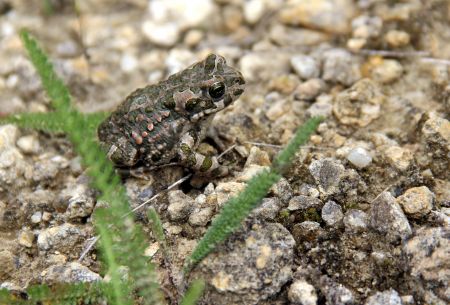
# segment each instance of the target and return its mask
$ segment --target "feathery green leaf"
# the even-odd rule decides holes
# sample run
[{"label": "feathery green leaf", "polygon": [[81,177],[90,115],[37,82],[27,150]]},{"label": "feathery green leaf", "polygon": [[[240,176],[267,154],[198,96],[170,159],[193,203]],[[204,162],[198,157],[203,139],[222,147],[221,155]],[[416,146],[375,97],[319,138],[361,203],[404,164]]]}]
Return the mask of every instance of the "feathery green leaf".
[{"label": "feathery green leaf", "polygon": [[185,294],[182,300],[181,305],[195,305],[202,294],[205,287],[205,284],[203,280],[195,280],[190,286],[186,293]]}]

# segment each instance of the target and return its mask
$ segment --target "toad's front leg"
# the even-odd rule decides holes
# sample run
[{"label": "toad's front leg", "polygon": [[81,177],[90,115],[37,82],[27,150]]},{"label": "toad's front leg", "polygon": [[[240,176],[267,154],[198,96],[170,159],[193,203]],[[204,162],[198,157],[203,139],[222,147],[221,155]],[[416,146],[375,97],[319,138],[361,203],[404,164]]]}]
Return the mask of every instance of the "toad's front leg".
[{"label": "toad's front leg", "polygon": [[228,170],[227,167],[220,165],[220,164],[215,156],[206,156],[202,154],[195,151],[199,140],[195,132],[188,132],[182,136],[178,149],[178,154],[180,159],[180,163],[184,166],[192,169],[199,174],[203,176],[211,176],[215,177],[220,176],[224,176],[228,174]]}]

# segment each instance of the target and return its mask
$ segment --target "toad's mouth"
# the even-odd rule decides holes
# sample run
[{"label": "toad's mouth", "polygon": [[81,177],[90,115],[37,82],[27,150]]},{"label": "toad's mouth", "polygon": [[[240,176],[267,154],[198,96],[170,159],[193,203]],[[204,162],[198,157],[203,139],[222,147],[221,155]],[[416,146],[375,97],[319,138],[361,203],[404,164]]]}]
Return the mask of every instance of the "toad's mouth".
[{"label": "toad's mouth", "polygon": [[190,121],[193,122],[197,122],[201,119],[217,112],[225,108],[225,103],[223,99],[219,101],[214,103],[214,108],[209,108],[201,111],[190,116]]}]

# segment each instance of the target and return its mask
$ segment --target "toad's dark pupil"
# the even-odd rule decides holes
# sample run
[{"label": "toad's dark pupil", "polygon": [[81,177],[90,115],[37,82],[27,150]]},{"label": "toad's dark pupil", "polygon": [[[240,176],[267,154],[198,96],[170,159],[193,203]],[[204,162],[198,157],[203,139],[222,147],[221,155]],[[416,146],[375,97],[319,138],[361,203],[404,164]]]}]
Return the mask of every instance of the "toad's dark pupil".
[{"label": "toad's dark pupil", "polygon": [[225,91],[225,87],[224,83],[220,82],[216,83],[214,83],[209,89],[209,95],[213,98],[220,98],[224,95]]}]

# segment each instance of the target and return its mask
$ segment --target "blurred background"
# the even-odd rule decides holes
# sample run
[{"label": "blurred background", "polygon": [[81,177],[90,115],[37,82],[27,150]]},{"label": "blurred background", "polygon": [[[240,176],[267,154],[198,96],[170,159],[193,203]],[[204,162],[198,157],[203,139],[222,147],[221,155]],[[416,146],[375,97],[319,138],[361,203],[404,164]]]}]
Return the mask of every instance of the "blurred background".
[{"label": "blurred background", "polygon": [[[208,290],[209,304],[287,304],[286,297],[293,304],[385,304],[395,299],[395,304],[448,304],[448,224],[450,204],[449,152],[450,148],[450,0],[127,0],[0,0],[0,117],[12,113],[51,111],[50,104],[18,35],[22,28],[28,29],[47,53],[72,93],[75,105],[84,112],[111,111],[132,91],[163,79],[214,52],[222,55],[243,73],[248,85],[239,100],[216,115],[212,125],[227,147],[236,144],[235,150],[224,156],[225,164],[233,166],[229,176],[210,183],[205,190],[191,189],[180,198],[195,205],[196,217],[174,222],[167,214],[167,199],[158,201],[168,238],[173,242],[177,261],[181,262],[227,198],[236,194],[257,171],[269,165],[272,158],[308,117],[319,115],[326,117],[307,147],[299,152],[290,172],[272,190],[257,213],[264,222],[258,226],[258,245],[270,245],[267,256],[261,254],[261,269],[255,268],[254,257],[243,247],[227,260],[230,277],[218,271],[225,265],[212,259],[209,273],[201,276],[215,286]],[[90,217],[96,200],[78,157],[66,137],[25,130],[9,125],[0,127],[0,248],[0,281],[4,287],[25,287],[31,283],[60,281],[61,265],[73,272],[76,281],[99,277],[99,263],[94,256],[85,259],[82,265],[76,262],[87,238],[93,235]],[[125,184],[135,207],[155,193],[155,188],[146,181],[129,178]],[[199,148],[206,154],[220,154],[218,146],[205,141]],[[173,174],[156,178],[163,185],[172,184]],[[50,238],[52,251],[42,251],[42,241]],[[280,244],[289,245],[289,251],[275,251]],[[280,235],[273,235],[273,227],[282,228]],[[49,230],[59,237],[51,240]]]}]

